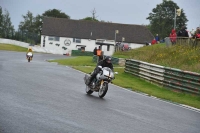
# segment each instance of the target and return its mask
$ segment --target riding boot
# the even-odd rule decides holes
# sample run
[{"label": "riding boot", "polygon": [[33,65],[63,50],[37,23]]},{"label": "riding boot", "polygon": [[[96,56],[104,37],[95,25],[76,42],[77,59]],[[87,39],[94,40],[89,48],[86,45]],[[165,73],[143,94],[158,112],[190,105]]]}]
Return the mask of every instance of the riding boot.
[{"label": "riding boot", "polygon": [[94,72],[91,76],[89,81],[87,85],[90,85],[94,78],[95,78],[96,74]]}]

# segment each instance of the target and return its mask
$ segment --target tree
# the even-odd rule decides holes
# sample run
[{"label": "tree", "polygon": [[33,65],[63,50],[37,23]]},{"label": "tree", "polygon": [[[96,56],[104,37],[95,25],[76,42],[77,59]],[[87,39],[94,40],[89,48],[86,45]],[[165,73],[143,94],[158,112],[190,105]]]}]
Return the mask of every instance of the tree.
[{"label": "tree", "polygon": [[20,22],[19,26],[19,30],[17,34],[20,39],[20,40],[25,41],[31,43],[35,43],[35,44],[39,42],[40,41],[39,37],[40,39],[40,26],[42,25],[41,16],[39,15],[38,14],[35,18],[33,15],[29,10],[26,15],[22,15],[22,16],[24,20]]},{"label": "tree", "polygon": [[51,9],[53,10],[48,10],[43,13],[42,16],[51,17],[61,18],[65,18],[70,19],[70,15],[69,17],[68,15],[64,13],[59,10],[55,9]]},{"label": "tree", "polygon": [[92,17],[87,17],[82,19],[82,20],[95,21],[100,21],[98,20],[97,19],[98,16],[96,16],[96,12],[95,8],[90,12],[92,13]]},{"label": "tree", "polygon": [[14,34],[14,26],[12,24],[9,14],[9,13],[5,8],[5,13],[1,16],[3,16],[1,22],[2,22],[1,25],[2,26],[1,29],[2,37],[7,38],[13,38]]},{"label": "tree", "polygon": [[59,10],[55,9],[51,9],[53,10],[48,10],[43,13],[42,15],[37,15],[35,18],[33,15],[29,10],[26,15],[22,15],[23,19],[23,21],[21,21],[19,25],[19,29],[17,33],[19,39],[23,41],[28,41],[26,42],[32,43],[34,41],[35,43],[39,43],[40,42],[40,38],[42,27],[42,19],[44,16],[48,17],[65,18],[69,19],[70,17],[64,13]]},{"label": "tree", "polygon": [[[153,12],[148,14],[150,15],[146,18],[150,20],[150,30],[155,36],[155,34],[159,34],[161,38],[168,36],[170,36],[169,35],[171,31],[174,27],[174,21],[175,13],[175,9],[179,9],[179,6],[175,3],[172,1],[167,0],[163,0],[163,2],[162,3],[157,5],[156,8],[153,8],[152,11]],[[181,15],[176,17],[176,31],[178,31],[182,26],[186,25],[187,20],[188,21],[186,17],[183,8],[181,14]]]},{"label": "tree", "polygon": [[2,27],[3,21],[3,13],[1,5],[0,7],[0,36],[1,38],[3,33],[2,31],[3,25]]},{"label": "tree", "polygon": [[35,29],[35,33],[37,33],[39,37],[37,39],[37,43],[40,43],[41,37],[40,39],[42,27],[42,16],[41,15],[37,15],[35,18],[35,22],[34,25]]},{"label": "tree", "polygon": [[85,17],[87,18],[83,18],[82,20],[95,21],[100,21],[96,19],[91,17]]},{"label": "tree", "polygon": [[35,21],[35,17],[33,16],[32,12],[28,11],[26,15],[22,15],[23,19],[24,20],[20,22],[19,27],[19,31],[21,34],[21,40],[24,41],[28,42],[32,42],[33,39],[32,38],[31,34],[34,33],[35,33],[35,29],[34,25]]},{"label": "tree", "polygon": [[96,11],[95,8],[91,11],[92,15],[92,20],[97,20],[98,15],[97,17],[96,15]]},{"label": "tree", "polygon": [[20,22],[19,29],[22,31],[30,32],[34,32],[34,28],[35,18],[31,12],[29,10],[26,15],[22,15],[22,16],[24,20]]}]

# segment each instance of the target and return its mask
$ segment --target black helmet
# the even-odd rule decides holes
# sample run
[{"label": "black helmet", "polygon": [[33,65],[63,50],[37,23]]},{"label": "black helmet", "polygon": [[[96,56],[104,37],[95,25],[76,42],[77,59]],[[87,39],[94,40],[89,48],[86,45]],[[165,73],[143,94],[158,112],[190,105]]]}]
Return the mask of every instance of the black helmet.
[{"label": "black helmet", "polygon": [[107,61],[111,61],[112,58],[110,56],[106,56],[105,60]]}]

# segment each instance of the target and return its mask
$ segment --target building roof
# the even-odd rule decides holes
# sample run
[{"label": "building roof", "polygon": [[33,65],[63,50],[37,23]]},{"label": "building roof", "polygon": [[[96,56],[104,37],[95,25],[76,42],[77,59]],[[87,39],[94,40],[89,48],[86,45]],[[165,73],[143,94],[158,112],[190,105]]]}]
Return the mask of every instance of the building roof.
[{"label": "building roof", "polygon": [[43,21],[42,34],[43,35],[49,36],[66,37],[76,38],[85,39],[93,39],[91,40],[101,39],[114,40],[115,38],[115,30],[118,30],[119,32],[116,36],[116,41],[122,41],[122,37],[126,38],[125,39],[125,42],[138,43],[143,44],[146,42],[151,42],[154,38],[152,34],[145,26],[139,25],[124,24],[112,23],[98,22],[82,20],[73,20],[64,18],[60,18],[44,17]]}]

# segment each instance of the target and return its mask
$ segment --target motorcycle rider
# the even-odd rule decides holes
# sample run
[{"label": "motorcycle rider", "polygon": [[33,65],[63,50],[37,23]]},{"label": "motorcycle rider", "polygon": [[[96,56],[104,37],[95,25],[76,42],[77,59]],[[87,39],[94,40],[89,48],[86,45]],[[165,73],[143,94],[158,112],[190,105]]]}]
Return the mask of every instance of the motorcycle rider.
[{"label": "motorcycle rider", "polygon": [[31,47],[29,47],[26,53],[26,57],[28,58],[28,55],[27,55],[30,51],[32,53],[32,57],[30,58],[33,58],[33,52]]},{"label": "motorcycle rider", "polygon": [[102,66],[102,68],[105,67],[109,67],[113,72],[113,66],[111,62],[111,57],[109,56],[105,56],[107,57],[103,60],[99,61],[95,69],[94,70],[94,71],[91,76],[90,80],[87,85],[90,85],[92,81],[96,76],[99,72],[100,70],[101,69],[97,66]]}]

